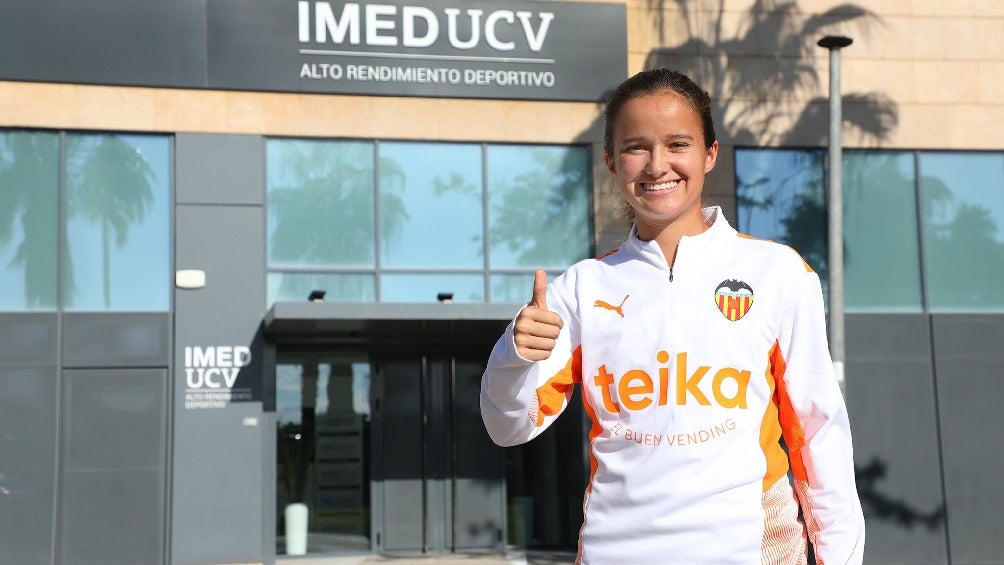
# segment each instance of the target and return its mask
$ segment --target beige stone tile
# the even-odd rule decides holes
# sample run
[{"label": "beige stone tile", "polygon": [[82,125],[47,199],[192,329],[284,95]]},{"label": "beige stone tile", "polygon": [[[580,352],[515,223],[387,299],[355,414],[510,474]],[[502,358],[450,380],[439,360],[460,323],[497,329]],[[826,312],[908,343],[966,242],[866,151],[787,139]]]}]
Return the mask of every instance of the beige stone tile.
[{"label": "beige stone tile", "polygon": [[964,104],[977,102],[979,98],[978,71],[978,63],[958,61],[918,61],[914,63],[915,93],[914,100],[920,103]]},{"label": "beige stone tile", "polygon": [[972,0],[973,10],[973,15],[979,17],[1004,17],[1004,2],[997,0]]},{"label": "beige stone tile", "polygon": [[[646,52],[657,47],[677,47],[685,45],[690,38],[686,20],[681,11],[675,10],[652,11],[645,9],[630,9],[627,15],[628,27],[631,31],[628,37],[628,50],[634,52]],[[688,49],[687,52],[696,53],[696,49]],[[662,19],[660,26],[660,15]]]},{"label": "beige stone tile", "polygon": [[1004,60],[1004,18],[948,18],[944,20],[945,30],[945,40],[946,58],[953,60]]},{"label": "beige stone tile", "polygon": [[946,55],[946,45],[947,37],[944,18],[916,17],[910,19],[909,27],[905,31],[911,45],[910,56],[916,59],[944,59]]},{"label": "beige stone tile", "polygon": [[[897,104],[908,104],[915,101],[916,93],[916,64],[908,60],[870,60],[860,59],[848,61],[842,65],[841,82],[841,90],[845,93],[880,93],[890,98]],[[829,89],[829,75],[827,70],[822,79],[824,86],[824,95],[828,95]]]},{"label": "beige stone tile", "polygon": [[988,125],[1004,123],[1004,105],[954,105],[945,108],[948,120],[947,140],[947,146],[954,149],[980,149],[1004,147],[1004,130],[999,127],[988,127]]},{"label": "beige stone tile", "polygon": [[78,110],[74,95],[77,89],[76,85],[68,85],[44,83],[0,82],[0,124],[7,126],[52,127],[59,128],[66,124],[72,124],[76,122]]},{"label": "beige stone tile", "polygon": [[756,4],[756,0],[697,0],[696,5],[697,9],[704,11],[717,11],[721,5],[725,11],[740,12],[748,12],[752,10]]},{"label": "beige stone tile", "polygon": [[864,37],[854,37],[854,43],[843,53],[849,57],[863,57],[873,59],[909,59],[914,56],[915,26],[916,19],[896,16],[884,18],[881,24]]},{"label": "beige stone tile", "polygon": [[992,62],[982,62],[978,64],[979,102],[982,104],[994,104],[999,105],[1004,104],[1004,61],[994,61]]},{"label": "beige stone tile", "polygon": [[78,86],[74,97],[79,110],[75,126],[88,129],[150,130],[154,122],[155,112],[154,89],[128,88],[105,86]]},{"label": "beige stone tile", "polygon": [[929,104],[909,104],[899,106],[899,126],[892,137],[887,143],[886,147],[904,147],[920,149],[935,148],[953,148],[947,142],[950,118],[945,105]]},{"label": "beige stone tile", "polygon": [[224,109],[226,102],[226,93],[200,90],[156,90],[151,93],[153,98],[154,110],[153,128],[162,131],[205,132],[219,131],[225,128]]},{"label": "beige stone tile", "polygon": [[974,0],[912,0],[911,13],[920,16],[970,16],[974,14]]}]

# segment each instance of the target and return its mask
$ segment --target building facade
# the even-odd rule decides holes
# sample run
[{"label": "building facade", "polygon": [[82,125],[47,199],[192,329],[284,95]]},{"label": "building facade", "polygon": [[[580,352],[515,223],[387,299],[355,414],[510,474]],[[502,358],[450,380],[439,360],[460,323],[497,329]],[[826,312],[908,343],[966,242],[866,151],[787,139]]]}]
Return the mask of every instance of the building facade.
[{"label": "building facade", "polygon": [[478,415],[478,382],[491,345],[529,293],[534,269],[556,275],[571,263],[618,246],[628,229],[602,160],[602,98],[609,89],[638,70],[665,65],[689,73],[712,94],[721,149],[704,194],[743,232],[792,244],[826,280],[827,54],[815,41],[830,33],[855,39],[843,52],[845,282],[847,334],[846,394],[854,434],[858,485],[868,524],[867,563],[1001,563],[992,525],[1004,519],[1004,441],[1000,436],[1004,323],[1004,135],[994,124],[1004,122],[1004,5],[995,0],[842,2],[823,0],[718,0],[597,2],[230,0],[94,0],[85,5],[41,0],[0,6],[0,535],[0,562],[22,564],[172,564],[274,563],[296,555],[477,553],[520,547],[575,548],[588,469],[585,415],[576,406],[531,445],[503,450],[490,443]]}]

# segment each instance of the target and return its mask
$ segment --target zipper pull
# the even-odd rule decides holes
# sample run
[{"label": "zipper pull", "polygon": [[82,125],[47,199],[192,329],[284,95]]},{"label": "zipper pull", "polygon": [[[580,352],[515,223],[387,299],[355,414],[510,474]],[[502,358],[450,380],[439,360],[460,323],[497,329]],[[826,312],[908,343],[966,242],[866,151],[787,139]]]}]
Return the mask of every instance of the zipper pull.
[{"label": "zipper pull", "polygon": [[672,283],[674,278],[673,271],[673,267],[670,267],[669,270],[669,282]]}]

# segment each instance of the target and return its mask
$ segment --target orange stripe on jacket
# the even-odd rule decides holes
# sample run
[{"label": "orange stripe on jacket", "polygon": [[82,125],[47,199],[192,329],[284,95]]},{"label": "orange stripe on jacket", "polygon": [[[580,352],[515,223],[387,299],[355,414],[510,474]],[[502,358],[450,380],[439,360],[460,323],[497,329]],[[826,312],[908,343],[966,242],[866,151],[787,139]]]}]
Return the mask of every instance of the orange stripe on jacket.
[{"label": "orange stripe on jacket", "polygon": [[792,407],[786,388],[784,377],[786,363],[780,350],[780,345],[776,341],[770,352],[770,370],[773,375],[777,388],[775,396],[779,411],[779,421],[784,439],[788,449],[792,471],[796,480],[807,481],[807,474],[801,454],[801,450],[805,443],[804,431]]},{"label": "orange stripe on jacket", "polygon": [[581,382],[581,345],[572,352],[571,357],[564,367],[542,385],[536,389],[538,408],[535,425],[539,427],[543,424],[544,417],[557,414],[561,409],[570,392],[571,387],[576,383]]},{"label": "orange stripe on jacket", "polygon": [[780,442],[782,431],[779,418],[778,401],[776,392],[777,382],[781,379],[773,371],[774,367],[773,358],[776,353],[776,342],[770,353],[770,361],[765,375],[770,391],[771,397],[764,414],[760,429],[760,444],[763,451],[767,466],[763,482],[763,490],[765,494],[782,476],[786,475],[789,467],[788,456],[781,447]]}]

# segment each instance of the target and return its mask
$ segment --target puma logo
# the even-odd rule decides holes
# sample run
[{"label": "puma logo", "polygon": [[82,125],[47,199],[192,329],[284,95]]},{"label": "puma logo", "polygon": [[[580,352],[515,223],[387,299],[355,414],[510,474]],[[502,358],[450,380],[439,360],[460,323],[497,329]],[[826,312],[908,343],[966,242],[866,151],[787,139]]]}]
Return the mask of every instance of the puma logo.
[{"label": "puma logo", "polygon": [[624,318],[624,314],[622,308],[624,304],[630,295],[628,293],[624,298],[618,306],[614,306],[602,300],[595,300],[594,306],[610,310],[615,312],[622,318]]}]

